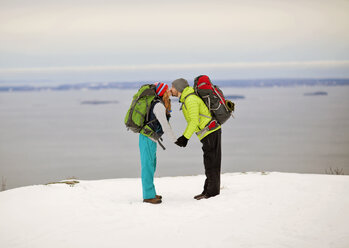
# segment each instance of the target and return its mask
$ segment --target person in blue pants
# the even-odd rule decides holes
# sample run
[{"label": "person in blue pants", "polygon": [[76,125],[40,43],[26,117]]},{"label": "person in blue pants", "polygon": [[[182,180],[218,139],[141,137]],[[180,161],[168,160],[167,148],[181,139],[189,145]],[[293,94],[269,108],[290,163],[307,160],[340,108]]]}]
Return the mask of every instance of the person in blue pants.
[{"label": "person in blue pants", "polygon": [[[156,141],[149,137],[139,134],[139,144],[141,164],[142,190],[143,188],[143,202],[155,204],[158,204],[162,202],[162,196],[156,194],[156,190],[154,184],[154,176],[156,169],[157,159],[156,157],[157,145]],[[160,138],[164,133],[174,142],[177,140],[169,123],[171,108],[170,98],[171,94],[167,84],[160,82],[155,83],[156,87],[156,92],[161,99],[153,102],[150,109],[149,118],[149,125],[158,135]]]}]

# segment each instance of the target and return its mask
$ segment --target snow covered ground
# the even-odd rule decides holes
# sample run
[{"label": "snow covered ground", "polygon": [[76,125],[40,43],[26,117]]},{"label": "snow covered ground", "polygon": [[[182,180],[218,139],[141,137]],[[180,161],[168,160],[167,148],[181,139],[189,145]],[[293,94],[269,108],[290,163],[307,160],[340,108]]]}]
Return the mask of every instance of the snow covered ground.
[{"label": "snow covered ground", "polygon": [[345,248],[349,247],[349,176],[318,175],[279,173],[272,173],[237,173],[223,174],[221,195],[205,200],[198,201],[191,198],[196,194],[201,192],[204,176],[156,178],[155,183],[158,193],[163,196],[163,203],[159,205],[142,203],[140,179],[115,179],[92,181],[81,181],[73,187],[65,184],[36,185],[0,192],[0,247],[8,248],[17,247],[43,248],[66,247],[84,248],[109,247],[264,247]]}]

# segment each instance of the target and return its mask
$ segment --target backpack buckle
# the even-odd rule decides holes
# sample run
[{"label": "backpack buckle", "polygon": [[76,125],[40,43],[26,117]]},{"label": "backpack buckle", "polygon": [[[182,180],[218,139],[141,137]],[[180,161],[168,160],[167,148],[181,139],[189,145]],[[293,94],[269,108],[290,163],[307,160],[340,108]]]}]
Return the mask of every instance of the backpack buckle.
[{"label": "backpack buckle", "polygon": [[215,129],[217,125],[217,121],[215,120],[214,120],[210,122],[208,126],[208,129],[211,130]]}]

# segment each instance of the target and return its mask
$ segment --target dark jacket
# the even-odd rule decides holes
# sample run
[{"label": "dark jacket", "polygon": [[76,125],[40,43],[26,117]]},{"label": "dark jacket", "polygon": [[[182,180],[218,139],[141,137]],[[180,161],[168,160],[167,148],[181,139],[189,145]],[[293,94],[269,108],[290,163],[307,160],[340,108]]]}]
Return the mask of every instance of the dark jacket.
[{"label": "dark jacket", "polygon": [[[160,100],[154,100],[150,109],[148,120],[148,126],[155,132],[156,132],[159,137],[161,137],[164,133],[160,123],[156,118],[156,117],[153,111],[154,107],[157,103],[163,104],[164,103]],[[168,122],[170,118],[170,116],[169,115],[166,115]]]}]

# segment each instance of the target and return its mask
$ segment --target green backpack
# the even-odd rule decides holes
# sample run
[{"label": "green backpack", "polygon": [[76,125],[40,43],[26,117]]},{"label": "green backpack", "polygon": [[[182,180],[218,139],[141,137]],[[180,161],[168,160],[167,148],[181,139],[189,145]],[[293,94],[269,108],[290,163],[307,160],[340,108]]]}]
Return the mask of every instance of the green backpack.
[{"label": "green backpack", "polygon": [[[150,84],[146,84],[141,86],[137,93],[133,97],[133,99],[129,109],[125,117],[124,122],[128,130],[130,130],[136,133],[140,133],[155,140],[159,141],[160,137],[156,132],[149,127],[149,114],[152,103],[159,98],[155,90],[156,85]],[[162,146],[160,142],[158,143]]]}]

